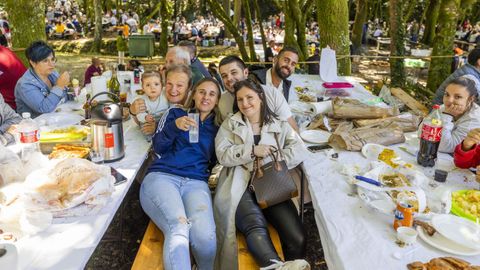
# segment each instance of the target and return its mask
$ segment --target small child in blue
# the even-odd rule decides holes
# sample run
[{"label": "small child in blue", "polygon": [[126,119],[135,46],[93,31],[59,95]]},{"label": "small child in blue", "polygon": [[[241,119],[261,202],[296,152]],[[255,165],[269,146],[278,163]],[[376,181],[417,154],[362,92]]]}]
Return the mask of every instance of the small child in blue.
[{"label": "small child in blue", "polygon": [[[169,108],[169,104],[162,90],[162,84],[160,74],[157,72],[147,72],[142,75],[142,87],[144,92],[144,96],[138,98],[144,100],[146,107],[146,111],[141,113],[137,114],[137,118],[142,127],[144,123],[153,121],[158,122],[165,111]],[[146,135],[147,141],[151,141],[151,135]]]}]

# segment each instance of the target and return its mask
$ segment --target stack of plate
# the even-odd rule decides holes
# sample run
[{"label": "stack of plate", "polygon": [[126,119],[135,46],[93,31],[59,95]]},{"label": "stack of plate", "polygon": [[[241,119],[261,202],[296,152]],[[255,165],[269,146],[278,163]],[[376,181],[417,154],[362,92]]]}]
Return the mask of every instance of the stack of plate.
[{"label": "stack of plate", "polygon": [[426,242],[434,247],[446,252],[457,255],[466,256],[471,256],[480,254],[480,226],[466,219],[452,215],[447,214],[445,215],[437,215],[432,218],[432,226],[438,231],[432,236],[427,235],[420,226],[416,227],[420,237]]},{"label": "stack of plate", "polygon": [[305,142],[315,144],[323,145],[328,143],[329,138],[331,134],[328,132],[321,130],[305,130],[300,133],[301,138],[305,141]]}]

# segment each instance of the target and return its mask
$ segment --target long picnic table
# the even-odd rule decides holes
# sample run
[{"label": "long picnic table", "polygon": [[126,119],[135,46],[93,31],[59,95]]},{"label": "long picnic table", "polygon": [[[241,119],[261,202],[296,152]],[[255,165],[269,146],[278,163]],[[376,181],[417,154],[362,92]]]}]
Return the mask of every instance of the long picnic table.
[{"label": "long picnic table", "polygon": [[140,168],[147,157],[150,146],[132,119],[123,123],[125,143],[125,157],[119,161],[105,164],[116,169],[122,174],[127,177],[127,181],[121,184],[115,186],[115,190],[107,204],[98,214],[91,216],[87,216],[63,218],[55,218],[50,226],[45,230],[35,235],[22,238],[15,243],[18,251],[18,263],[19,269],[60,269],[64,270],[71,269],[83,269],[102,238],[133,182]]},{"label": "long picnic table", "polygon": [[[480,265],[480,256],[464,256],[454,255],[440,250],[428,244],[419,237],[413,247],[400,247],[396,242],[396,233],[393,228],[393,215],[387,215],[379,212],[366,204],[358,195],[352,194],[352,189],[346,176],[341,173],[346,167],[366,168],[370,162],[361,153],[335,149],[338,154],[338,159],[332,159],[323,152],[312,153],[304,163],[309,189],[315,213],[315,219],[320,236],[324,254],[328,269],[333,270],[372,269],[406,269],[407,264],[414,261],[421,261],[425,263],[436,257],[451,256],[458,257],[476,265]],[[474,180],[475,176],[469,171],[456,168],[449,173],[446,183],[437,184],[451,189],[452,191],[466,189],[478,189],[478,183]],[[418,148],[418,140],[416,133],[405,134],[408,142],[390,146],[405,162],[416,165],[416,157],[399,149],[402,145],[412,149]],[[318,88],[322,82],[318,75],[293,75],[292,80],[292,87],[296,86]],[[350,82],[355,85],[351,91],[351,97],[367,100],[375,97],[352,79],[342,76],[341,80]],[[439,159],[454,168],[453,159],[450,155],[439,153]],[[419,166],[416,168],[432,179],[433,168],[426,169]],[[413,249],[413,251],[399,260],[393,257],[394,252],[405,253]]]}]

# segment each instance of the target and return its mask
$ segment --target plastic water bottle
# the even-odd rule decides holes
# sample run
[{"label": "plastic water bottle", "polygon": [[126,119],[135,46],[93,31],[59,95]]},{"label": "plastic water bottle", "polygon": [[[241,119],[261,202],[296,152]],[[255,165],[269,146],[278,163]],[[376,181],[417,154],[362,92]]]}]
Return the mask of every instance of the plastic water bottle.
[{"label": "plastic water bottle", "polygon": [[196,126],[190,126],[189,129],[189,142],[192,143],[198,143],[199,141],[199,113],[188,113],[188,117],[194,119],[196,123]]},{"label": "plastic water bottle", "polygon": [[39,127],[35,121],[31,119],[31,116],[29,112],[23,112],[22,115],[23,119],[18,126],[18,130],[20,138],[21,150],[21,156],[24,161],[28,160],[29,156],[34,153],[40,153],[39,139],[40,137]]}]

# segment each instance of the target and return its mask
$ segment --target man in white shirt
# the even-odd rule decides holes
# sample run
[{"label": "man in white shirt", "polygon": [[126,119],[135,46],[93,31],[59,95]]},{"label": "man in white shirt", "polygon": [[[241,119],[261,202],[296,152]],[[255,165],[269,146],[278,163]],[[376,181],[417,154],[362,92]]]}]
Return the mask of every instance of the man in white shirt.
[{"label": "man in white shirt", "polygon": [[290,75],[294,73],[295,69],[299,59],[297,49],[289,47],[284,47],[274,59],[272,68],[252,71],[252,73],[260,84],[265,85],[272,87],[276,90],[283,94],[288,103],[298,100],[298,96],[293,87],[291,87],[291,81],[287,79]]},{"label": "man in white shirt", "polygon": [[[248,78],[248,70],[243,61],[238,56],[231,55],[221,59],[219,66],[219,70],[226,90],[222,95],[219,102],[219,109],[223,120],[230,116],[234,111],[233,104],[234,106],[234,85],[236,82],[244,80]],[[263,91],[264,89],[269,108],[282,120],[287,120],[294,130],[298,131],[298,127],[294,119],[293,119],[291,111],[286,101],[281,92],[275,90],[269,86],[262,85]]]}]

